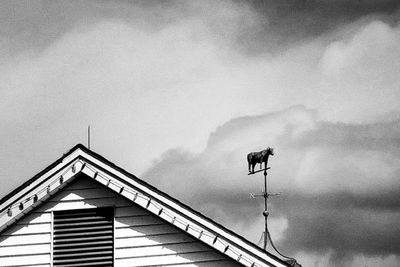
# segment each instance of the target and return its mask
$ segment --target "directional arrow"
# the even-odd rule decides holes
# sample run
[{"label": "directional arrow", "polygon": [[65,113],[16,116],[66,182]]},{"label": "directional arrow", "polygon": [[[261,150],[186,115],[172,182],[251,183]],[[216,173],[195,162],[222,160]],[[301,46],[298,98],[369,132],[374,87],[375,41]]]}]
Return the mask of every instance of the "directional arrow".
[{"label": "directional arrow", "polygon": [[259,170],[253,172],[249,172],[248,175],[250,175],[260,172],[265,171],[271,168],[269,167],[267,167],[267,168]]},{"label": "directional arrow", "polygon": [[267,198],[272,197],[276,197],[281,195],[281,192],[275,193],[267,193],[267,194],[264,192],[260,192],[262,193],[250,193],[250,198],[254,198],[261,197],[265,198],[265,197]]}]

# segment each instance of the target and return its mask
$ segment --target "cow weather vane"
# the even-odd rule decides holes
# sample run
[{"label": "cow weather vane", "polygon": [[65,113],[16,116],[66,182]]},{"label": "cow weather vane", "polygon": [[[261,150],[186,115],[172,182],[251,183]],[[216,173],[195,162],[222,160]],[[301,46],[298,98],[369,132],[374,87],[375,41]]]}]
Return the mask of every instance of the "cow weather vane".
[{"label": "cow weather vane", "polygon": [[[288,257],[279,252],[275,246],[271,238],[270,234],[268,230],[268,218],[269,214],[268,207],[268,198],[275,196],[278,196],[282,193],[268,193],[267,186],[267,170],[269,170],[268,163],[269,156],[274,156],[274,149],[269,147],[267,149],[257,152],[251,152],[247,155],[248,167],[248,171],[249,171],[248,175],[252,175],[263,171],[264,179],[264,191],[260,193],[250,193],[250,198],[263,197],[264,199],[264,208],[263,215],[265,219],[265,229],[263,234],[264,240],[263,249],[267,251],[267,247],[268,239],[271,244],[274,250],[280,255],[287,259],[287,262],[293,266],[300,266],[294,258]],[[255,166],[260,163],[260,169],[255,171]],[[264,168],[262,167],[264,162]]]}]

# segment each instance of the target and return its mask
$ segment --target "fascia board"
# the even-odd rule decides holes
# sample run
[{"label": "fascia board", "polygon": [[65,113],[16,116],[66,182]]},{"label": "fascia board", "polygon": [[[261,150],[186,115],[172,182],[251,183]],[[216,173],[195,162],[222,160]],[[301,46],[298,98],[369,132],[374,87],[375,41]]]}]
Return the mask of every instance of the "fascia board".
[{"label": "fascia board", "polygon": [[83,151],[82,150],[78,148],[78,149],[74,151],[70,154],[63,158],[61,162],[59,163],[53,168],[49,170],[42,175],[36,179],[30,184],[23,188],[12,196],[3,202],[0,207],[0,211],[2,211],[6,209],[13,203],[17,202],[32,191],[35,188],[39,186],[45,181],[51,177],[55,175],[67,166],[77,160]]},{"label": "fascia board", "polygon": [[[0,213],[0,232],[2,231],[11,225],[16,221],[49,198],[68,184],[80,173],[83,165],[81,161],[77,158],[61,166],[56,166],[54,172],[49,176],[45,174],[37,179],[42,181],[40,184],[34,183],[35,185],[22,195],[13,202],[9,203],[5,210]],[[12,205],[11,214],[8,214],[8,208]],[[21,209],[15,205],[20,203],[23,204]],[[34,196],[36,196],[37,200],[34,200]],[[59,178],[62,176],[62,180]]]}]

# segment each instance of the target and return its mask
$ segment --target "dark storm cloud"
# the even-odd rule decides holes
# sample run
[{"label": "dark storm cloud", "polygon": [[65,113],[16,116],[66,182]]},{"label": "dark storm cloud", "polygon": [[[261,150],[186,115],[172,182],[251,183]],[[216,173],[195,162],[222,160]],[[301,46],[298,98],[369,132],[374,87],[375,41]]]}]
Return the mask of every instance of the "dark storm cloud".
[{"label": "dark storm cloud", "polygon": [[393,153],[400,153],[397,149],[400,145],[400,120],[394,120],[393,122],[387,123],[356,124],[336,123],[320,123],[318,130],[311,131],[301,139],[298,143],[303,146],[313,146],[311,145],[320,146],[322,145],[327,146],[341,146],[346,147],[349,149],[359,149],[361,148],[373,150],[394,150]]},{"label": "dark storm cloud", "polygon": [[198,20],[206,24],[208,28],[222,38],[229,38],[228,46],[234,46],[237,39],[237,32],[255,32],[258,27],[256,15],[247,3],[240,4],[229,0],[225,1],[184,1],[180,0],[168,1],[90,1],[77,1],[35,1],[0,1],[0,43],[3,47],[1,53],[17,53],[27,50],[38,49],[40,52],[65,34],[77,28],[82,28],[106,21],[115,21],[133,25],[147,32],[159,32],[173,24]]},{"label": "dark storm cloud", "polygon": [[[276,203],[277,211],[288,218],[289,224],[286,238],[283,244],[288,250],[294,251],[300,248],[322,252],[335,251],[331,257],[332,265],[337,266],[342,266],[350,261],[355,254],[361,254],[377,256],[400,254],[400,226],[397,222],[400,218],[400,172],[397,167],[393,174],[392,185],[383,189],[375,188],[371,184],[371,191],[363,192],[332,191],[324,194],[309,195],[296,193],[283,199]],[[300,139],[295,141],[301,148],[314,147],[335,147],[345,157],[347,153],[351,153],[355,151],[364,151],[371,154],[380,152],[387,153],[398,162],[400,143],[400,120],[395,120],[387,123],[359,124],[329,123],[319,123],[318,128],[314,129],[303,135]],[[338,166],[336,174],[332,173],[332,179],[336,179],[339,184],[345,179],[354,179]],[[370,178],[367,173],[363,178],[365,183],[369,183]],[[369,163],[374,167],[374,160]],[[379,183],[380,177],[376,177]]]},{"label": "dark storm cloud", "polygon": [[250,232],[262,209],[262,203],[249,199],[248,192],[258,192],[262,182],[259,176],[246,176],[245,154],[252,148],[257,148],[257,144],[273,145],[276,149],[276,155],[270,159],[270,187],[272,191],[280,191],[284,194],[278,199],[271,201],[272,218],[286,218],[288,223],[279,245],[291,255],[301,252],[325,254],[331,252],[330,261],[332,266],[350,265],[355,255],[379,256],[400,255],[400,228],[398,222],[400,218],[400,170],[398,163],[400,158],[399,119],[383,123],[355,124],[329,123],[316,121],[314,111],[299,106],[285,111],[257,116],[249,116],[233,119],[218,128],[210,136],[207,148],[201,154],[194,154],[177,150],[170,150],[144,175],[145,179],[174,195],[218,221],[222,222],[245,236],[251,236]]},{"label": "dark storm cloud", "polygon": [[392,23],[398,22],[399,16],[399,12],[400,2],[396,0],[387,0],[383,1],[377,0],[353,1],[340,0],[252,0],[243,2],[249,3],[260,16],[260,27],[253,31],[248,31],[243,33],[238,40],[250,52],[257,52],[265,50],[273,50],[291,46],[295,43],[304,39],[311,39],[357,21],[361,19],[376,18]]},{"label": "dark storm cloud", "polygon": [[333,26],[356,20],[363,16],[374,15],[384,15],[389,16],[396,14],[397,10],[400,6],[399,2],[395,0],[371,0],[359,1],[337,0],[251,0],[249,1],[260,13],[264,14],[276,23],[274,24],[278,29],[282,27],[296,29],[301,29],[300,32],[303,33],[307,32],[305,28],[308,29],[309,34],[317,34],[329,29]]},{"label": "dark storm cloud", "polygon": [[393,190],[389,196],[382,195],[373,197],[367,196],[359,196],[340,194],[314,197],[312,198],[301,196],[293,199],[289,197],[278,202],[277,209],[288,209],[283,212],[287,217],[289,223],[282,246],[293,254],[299,249],[309,251],[324,253],[332,250],[331,261],[333,266],[342,266],[349,265],[353,256],[358,254],[381,257],[400,254],[400,227],[398,223],[400,216],[399,190]]},{"label": "dark storm cloud", "polygon": [[157,1],[61,1],[0,1],[0,36],[9,43],[7,47],[9,52],[18,52],[35,48],[44,48],[75,27],[94,24],[106,20],[114,19],[119,20],[124,20],[132,22],[138,22],[144,27],[155,25],[166,25],[168,20],[172,20],[170,10],[175,5]]},{"label": "dark storm cloud", "polygon": [[[158,31],[173,23],[189,19],[200,19],[209,12],[213,5],[218,12],[212,16],[206,16],[210,28],[221,36],[231,36],[230,45],[251,54],[255,54],[274,51],[293,46],[297,42],[307,38],[315,37],[355,21],[361,18],[373,16],[389,23],[394,23],[398,21],[398,11],[400,3],[394,0],[380,1],[351,1],[265,0],[204,2],[190,1],[160,1],[0,1],[0,34],[7,45],[7,52],[14,53],[35,47],[43,48],[73,28],[96,23],[106,20],[118,20],[134,24],[150,31]],[[231,18],[222,18],[233,11],[242,13],[241,24]],[[227,25],[231,25],[234,30],[226,30]]]}]

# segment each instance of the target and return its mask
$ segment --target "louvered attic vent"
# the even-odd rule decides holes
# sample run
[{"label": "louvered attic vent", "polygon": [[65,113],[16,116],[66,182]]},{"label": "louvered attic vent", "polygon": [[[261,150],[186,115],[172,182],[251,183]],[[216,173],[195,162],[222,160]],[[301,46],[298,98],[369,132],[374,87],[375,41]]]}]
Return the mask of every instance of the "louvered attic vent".
[{"label": "louvered attic vent", "polygon": [[113,208],[98,208],[96,209],[73,210],[63,211],[58,211],[54,212],[53,253],[53,266],[61,267],[66,266],[70,267],[75,266],[113,266],[113,222],[114,212]]}]

